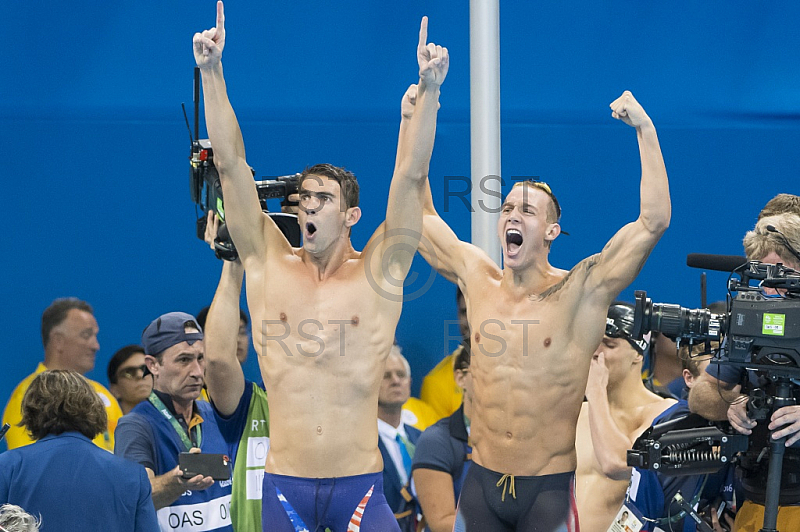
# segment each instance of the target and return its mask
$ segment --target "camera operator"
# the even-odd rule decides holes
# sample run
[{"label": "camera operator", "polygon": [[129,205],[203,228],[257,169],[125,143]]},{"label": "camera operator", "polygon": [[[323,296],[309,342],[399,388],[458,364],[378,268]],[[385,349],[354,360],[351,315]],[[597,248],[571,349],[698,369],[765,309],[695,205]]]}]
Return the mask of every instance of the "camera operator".
[{"label": "camera operator", "polygon": [[[755,434],[751,439],[751,450],[769,446],[769,431],[775,431],[771,436],[774,440],[787,436],[786,447],[800,440],[800,406],[785,406],[772,413],[768,425],[759,423],[748,417],[746,407],[748,396],[742,393],[742,387],[758,383],[758,376],[739,367],[719,364],[712,362],[689,393],[689,406],[691,411],[711,420],[729,420],[734,429],[743,434]],[[744,246],[748,259],[770,264],[782,263],[786,266],[800,270],[800,261],[793,254],[789,248],[800,248],[800,217],[792,212],[784,212],[760,218],[754,229],[745,235]],[[745,501],[737,515],[735,531],[760,530],[764,515],[764,496],[767,469],[762,460],[753,468],[740,467],[738,473],[742,478],[742,487],[745,493]],[[778,524],[779,530],[797,530],[800,519],[800,452],[790,448],[784,458]],[[780,195],[769,202],[766,209],[785,195]],[[779,294],[775,289],[764,289],[765,294]],[[769,213],[781,207],[777,203]]]}]

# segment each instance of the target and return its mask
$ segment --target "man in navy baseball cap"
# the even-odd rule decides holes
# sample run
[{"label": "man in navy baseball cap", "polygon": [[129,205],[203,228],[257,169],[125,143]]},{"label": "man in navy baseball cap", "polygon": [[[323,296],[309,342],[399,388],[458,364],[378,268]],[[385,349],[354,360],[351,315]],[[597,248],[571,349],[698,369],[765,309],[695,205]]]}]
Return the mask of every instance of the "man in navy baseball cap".
[{"label": "man in navy baseball cap", "polygon": [[172,312],[163,315],[151,322],[144,330],[142,334],[142,343],[146,354],[157,358],[168,348],[185,341],[192,346],[197,340],[203,340],[203,333],[194,316],[181,312]]},{"label": "man in navy baseball cap", "polygon": [[160,519],[173,513],[196,515],[198,521],[215,523],[220,525],[207,530],[232,531],[229,513],[222,520],[217,509],[230,504],[231,486],[230,481],[216,482],[210,477],[201,475],[186,477],[178,465],[178,456],[184,452],[227,454],[228,447],[216,423],[211,405],[205,401],[198,401],[204,385],[205,361],[202,329],[193,315],[181,312],[172,312],[163,315],[153,321],[143,330],[141,342],[145,352],[145,363],[149,372],[153,375],[153,391],[148,399],[138,404],[118,425],[115,453],[143,465],[151,478],[153,498]]}]

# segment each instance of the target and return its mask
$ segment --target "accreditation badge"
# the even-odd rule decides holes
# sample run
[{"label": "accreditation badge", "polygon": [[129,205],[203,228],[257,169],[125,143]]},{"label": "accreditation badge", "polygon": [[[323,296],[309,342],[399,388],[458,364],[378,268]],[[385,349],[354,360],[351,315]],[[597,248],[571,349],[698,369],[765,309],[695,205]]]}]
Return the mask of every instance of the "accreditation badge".
[{"label": "accreditation badge", "polygon": [[640,532],[644,523],[644,519],[640,511],[628,500],[620,509],[617,513],[612,523],[607,532]]}]

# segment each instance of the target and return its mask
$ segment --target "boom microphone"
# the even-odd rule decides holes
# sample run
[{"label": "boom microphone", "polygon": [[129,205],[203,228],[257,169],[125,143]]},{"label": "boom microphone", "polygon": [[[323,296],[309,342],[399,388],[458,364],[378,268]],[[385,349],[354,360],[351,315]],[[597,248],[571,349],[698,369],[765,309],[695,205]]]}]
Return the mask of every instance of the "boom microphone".
[{"label": "boom microphone", "polygon": [[747,263],[748,259],[742,256],[723,255],[705,254],[693,253],[687,255],[687,266],[694,268],[717,271],[730,272]]}]

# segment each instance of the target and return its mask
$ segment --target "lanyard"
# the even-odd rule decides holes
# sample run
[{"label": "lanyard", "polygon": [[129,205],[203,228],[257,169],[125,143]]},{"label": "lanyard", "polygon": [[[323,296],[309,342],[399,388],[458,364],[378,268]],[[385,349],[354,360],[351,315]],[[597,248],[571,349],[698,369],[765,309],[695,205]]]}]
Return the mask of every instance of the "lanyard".
[{"label": "lanyard", "polygon": [[[186,431],[172,414],[166,406],[154,392],[151,393],[148,399],[163,416],[169,421],[180,437],[188,452],[193,446]],[[202,441],[202,436],[201,425],[199,424],[194,427],[195,432],[196,446],[200,448]]]},{"label": "lanyard", "polygon": [[[675,515],[670,514],[666,517],[658,518],[655,519],[644,516],[643,519],[647,522],[653,523],[658,526],[669,526],[671,530],[673,524],[688,516],[686,510],[681,510]],[[702,483],[695,493],[691,501],[688,503],[690,507],[694,507],[699,502],[709,476],[708,474],[704,475]],[[631,505],[630,490],[626,495],[625,504]],[[670,503],[670,509],[671,505],[675,500],[675,496]]]}]

